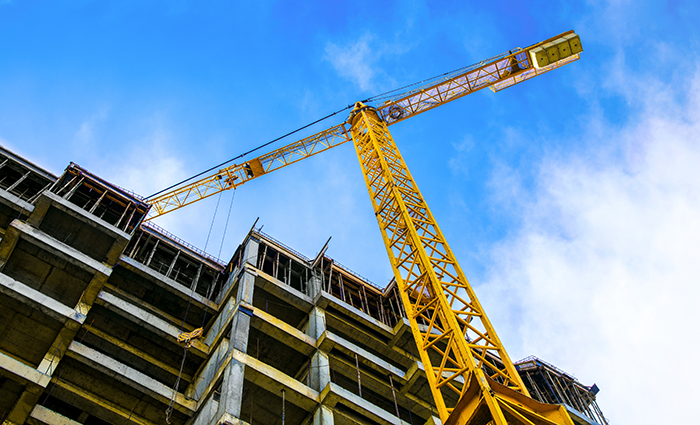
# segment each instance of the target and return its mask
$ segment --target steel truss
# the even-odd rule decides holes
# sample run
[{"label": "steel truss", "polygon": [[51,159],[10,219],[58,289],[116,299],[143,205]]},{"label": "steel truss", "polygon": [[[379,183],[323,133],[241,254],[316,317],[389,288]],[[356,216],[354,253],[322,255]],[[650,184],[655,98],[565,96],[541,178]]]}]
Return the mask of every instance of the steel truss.
[{"label": "steel truss", "polygon": [[351,117],[351,134],[377,219],[426,374],[440,418],[446,424],[573,424],[563,407],[543,404],[531,399],[519,375],[508,356],[448,245],[408,169],[385,123],[374,108],[357,103]]}]

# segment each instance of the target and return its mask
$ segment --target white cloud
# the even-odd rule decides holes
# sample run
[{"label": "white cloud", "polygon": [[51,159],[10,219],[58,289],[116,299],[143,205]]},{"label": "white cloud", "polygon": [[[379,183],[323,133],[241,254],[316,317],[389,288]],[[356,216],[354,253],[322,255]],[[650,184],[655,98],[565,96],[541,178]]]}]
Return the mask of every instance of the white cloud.
[{"label": "white cloud", "polygon": [[395,33],[393,39],[381,38],[367,32],[352,43],[341,45],[330,42],[326,43],[324,59],[330,62],[339,75],[355,84],[361,91],[370,92],[396,87],[395,75],[386,72],[381,64],[392,66],[388,61],[399,58],[416,46],[417,40],[406,41],[405,33],[411,25],[410,19],[407,27]]},{"label": "white cloud", "polygon": [[330,61],[336,71],[343,77],[348,79],[358,86],[363,91],[368,91],[374,87],[373,79],[377,73],[373,67],[378,57],[377,53],[369,46],[373,39],[371,35],[365,34],[356,41],[346,46],[339,46],[330,42],[326,45],[325,52],[325,59]]},{"label": "white cloud", "polygon": [[623,150],[624,156],[600,152],[600,143],[582,140],[592,151],[576,154],[546,156],[542,163],[535,190],[527,202],[521,194],[503,192],[494,199],[517,204],[523,215],[523,224],[518,233],[493,249],[490,279],[478,290],[505,341],[509,341],[512,357],[535,354],[578,376],[584,384],[599,383],[601,407],[612,423],[694,423],[693,412],[669,407],[693,405],[700,393],[695,382],[700,376],[693,367],[696,353],[700,352],[700,339],[694,325],[700,321],[700,260],[700,146],[696,141],[700,130],[700,72],[683,81],[686,93],[674,93],[674,87],[657,80],[641,79],[626,69],[627,84],[638,91],[622,93],[637,111],[627,127],[617,129],[600,122],[592,122],[590,134],[599,134],[602,127],[608,141]]},{"label": "white cloud", "polygon": [[469,172],[469,160],[468,162],[469,155],[474,146],[474,142],[471,136],[467,135],[460,143],[454,143],[453,146],[455,153],[448,162],[448,166],[453,174],[456,175],[468,176]]},{"label": "white cloud", "polygon": [[107,119],[108,113],[108,107],[103,107],[81,123],[75,134],[74,139],[73,148],[78,152],[85,153],[86,151],[93,153],[99,149],[96,138],[96,128]]}]

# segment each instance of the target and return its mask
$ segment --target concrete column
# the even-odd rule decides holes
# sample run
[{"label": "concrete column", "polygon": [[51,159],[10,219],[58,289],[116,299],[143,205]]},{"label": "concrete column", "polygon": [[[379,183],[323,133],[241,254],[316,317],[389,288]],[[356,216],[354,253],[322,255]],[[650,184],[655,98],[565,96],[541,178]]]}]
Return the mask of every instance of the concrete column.
[{"label": "concrete column", "polygon": [[231,336],[229,348],[229,351],[235,349],[246,354],[247,350],[248,339],[250,328],[250,321],[251,317],[249,313],[250,311],[244,306],[239,305],[239,309],[234,314],[232,322]]},{"label": "concrete column", "polygon": [[222,384],[221,393],[217,414],[217,418],[227,414],[236,418],[240,418],[241,407],[243,394],[243,390],[245,366],[237,361],[232,359],[226,370]]},{"label": "concrete column", "polygon": [[[318,349],[314,354],[311,361],[311,366],[310,386],[315,390],[321,392],[330,381],[330,365],[327,353]],[[307,334],[313,338],[318,339],[326,329],[325,310],[315,306],[310,313]]]},{"label": "concrete column", "polygon": [[25,389],[13,407],[8,413],[3,424],[6,425],[24,424],[33,409],[39,400],[44,388],[29,384]]},{"label": "concrete column", "polygon": [[310,384],[312,388],[320,393],[327,385],[331,380],[329,357],[328,354],[318,349],[313,356],[311,362],[311,375]]},{"label": "concrete column", "polygon": [[238,289],[236,297],[237,302],[244,302],[253,305],[253,298],[255,283],[255,276],[251,274],[248,270],[244,270],[239,280]]},{"label": "concrete column", "polygon": [[259,242],[251,237],[246,244],[243,253],[243,263],[248,263],[255,267],[257,266],[258,250],[259,246]]},{"label": "concrete column", "polygon": [[309,318],[309,323],[308,328],[306,334],[316,339],[320,338],[320,337],[326,329],[325,310],[318,307],[314,307],[310,313]]},{"label": "concrete column", "polygon": [[314,412],[313,425],[333,425],[334,423],[333,412],[331,408],[326,406],[320,405],[318,409]]},{"label": "concrete column", "polygon": [[[254,284],[254,276],[246,271],[241,276],[238,288],[237,307],[232,320],[231,336],[228,349],[229,355],[234,349],[246,353],[252,313],[252,299]],[[218,422],[224,421],[225,416],[239,418],[240,414],[243,392],[245,365],[232,359],[224,374],[219,405],[217,412]]]},{"label": "concrete column", "polygon": [[323,287],[321,277],[314,268],[311,271],[311,276],[308,282],[307,289],[307,294],[310,298],[314,299],[321,291]]}]

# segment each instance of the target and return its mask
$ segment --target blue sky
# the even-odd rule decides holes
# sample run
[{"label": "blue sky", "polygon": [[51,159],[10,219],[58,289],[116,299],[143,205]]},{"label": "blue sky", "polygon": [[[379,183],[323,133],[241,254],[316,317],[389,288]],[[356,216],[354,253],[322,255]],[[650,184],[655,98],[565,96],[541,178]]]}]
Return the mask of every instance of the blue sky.
[{"label": "blue sky", "polygon": [[[576,375],[583,383],[600,385],[599,405],[613,423],[691,422],[690,413],[668,407],[690,405],[700,396],[695,371],[677,372],[684,356],[696,357],[700,344],[696,330],[700,244],[699,135],[700,125],[700,34],[696,28],[700,3],[691,1],[566,1],[504,1],[493,5],[455,1],[249,2],[125,1],[28,2],[0,0],[0,143],[57,174],[72,161],[121,186],[146,196],[363,98],[455,69],[516,47],[524,47],[572,28],[582,37],[582,60],[502,92],[482,91],[391,127],[392,133],[440,225],[514,360],[533,353]],[[227,259],[258,216],[268,234],[312,257],[331,235],[329,255],[378,284],[388,283],[391,273],[352,145],[346,145],[245,185],[236,192],[226,238],[221,238],[232,193],[223,194],[210,241],[206,240],[216,204],[215,198],[159,219],[158,224],[213,254]],[[339,123],[340,117],[310,129],[300,137]]]}]

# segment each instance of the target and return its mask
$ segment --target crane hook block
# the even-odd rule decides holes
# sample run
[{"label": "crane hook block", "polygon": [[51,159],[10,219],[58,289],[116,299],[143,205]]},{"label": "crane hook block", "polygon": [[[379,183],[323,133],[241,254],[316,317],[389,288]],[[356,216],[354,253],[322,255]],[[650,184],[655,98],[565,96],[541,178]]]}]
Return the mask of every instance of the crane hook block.
[{"label": "crane hook block", "polygon": [[200,327],[188,333],[181,333],[177,338],[178,343],[184,344],[186,348],[190,348],[192,345],[192,341],[201,337],[203,333],[203,328]]}]

